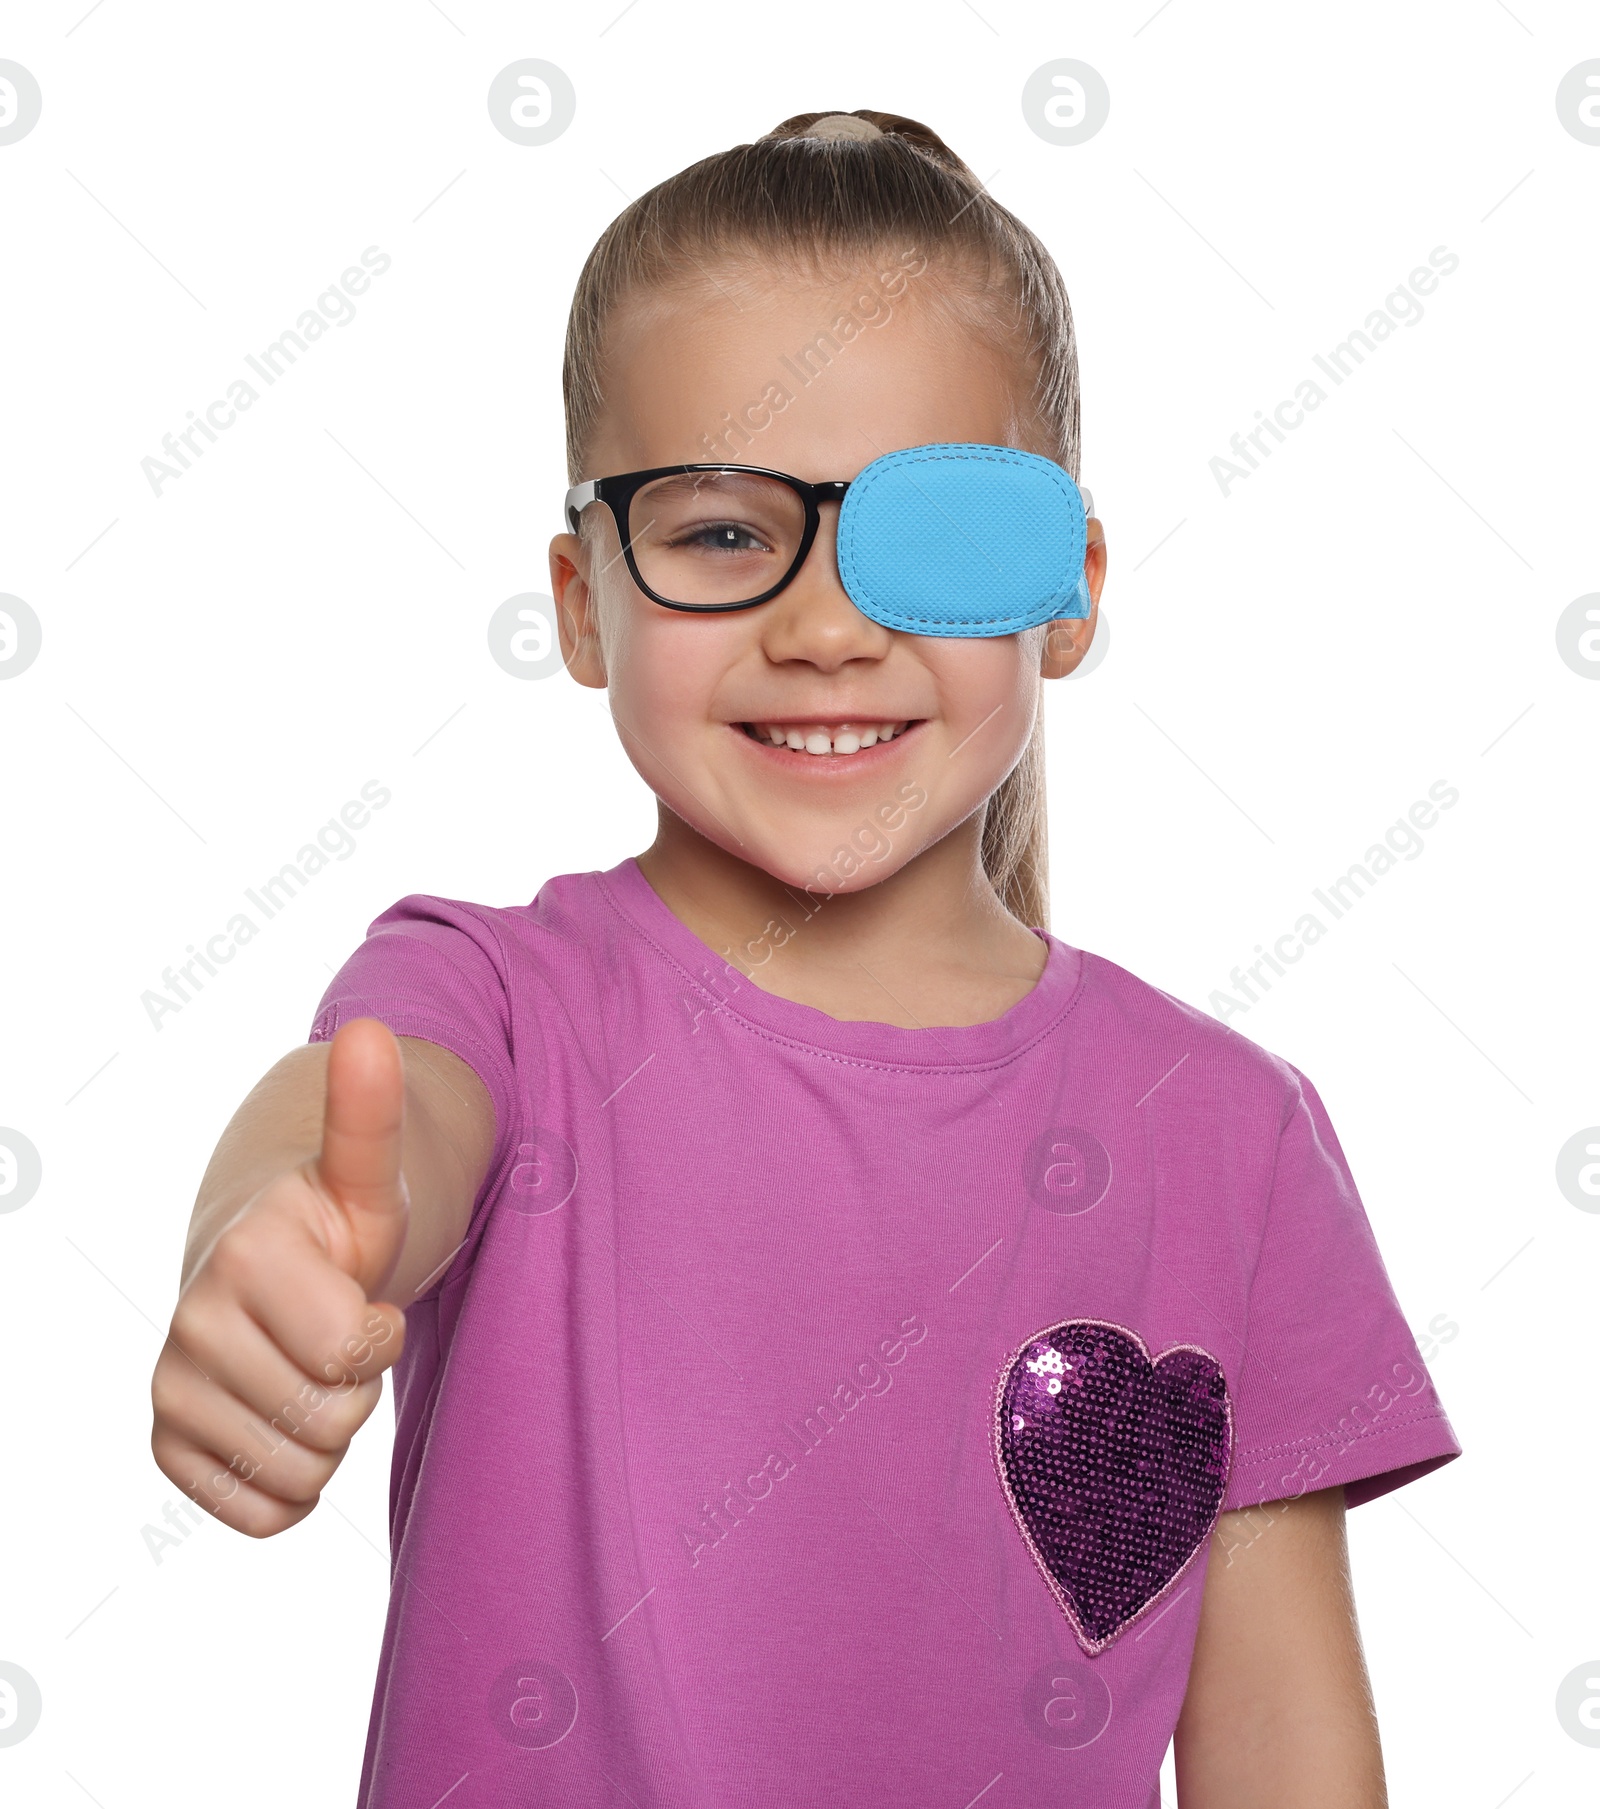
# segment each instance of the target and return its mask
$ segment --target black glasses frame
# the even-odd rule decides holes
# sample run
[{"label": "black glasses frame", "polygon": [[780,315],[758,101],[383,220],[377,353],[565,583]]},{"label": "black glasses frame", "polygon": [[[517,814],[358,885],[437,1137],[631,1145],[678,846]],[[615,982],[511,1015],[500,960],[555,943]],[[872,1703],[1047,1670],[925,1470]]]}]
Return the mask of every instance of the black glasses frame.
[{"label": "black glasses frame", "polygon": [[[572,532],[578,534],[581,510],[595,500],[607,504],[615,522],[624,557],[633,580],[650,599],[667,608],[692,613],[720,613],[750,608],[770,600],[789,585],[801,568],[815,540],[820,524],[820,505],[826,502],[841,502],[852,480],[831,480],[813,483],[774,469],[733,463],[686,463],[653,468],[589,480],[571,487],[565,495],[565,513]],[[697,473],[749,473],[782,482],[799,496],[805,508],[805,525],[793,562],[780,580],[761,595],[738,603],[689,605],[663,596],[646,583],[634,555],[627,519],[633,498],[644,485],[662,477]]]}]

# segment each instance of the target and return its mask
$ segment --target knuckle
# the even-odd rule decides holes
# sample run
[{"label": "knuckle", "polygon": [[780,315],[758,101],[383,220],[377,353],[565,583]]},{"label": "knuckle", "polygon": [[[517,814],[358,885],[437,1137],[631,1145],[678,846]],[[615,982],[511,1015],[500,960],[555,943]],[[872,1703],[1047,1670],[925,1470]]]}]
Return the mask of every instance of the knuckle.
[{"label": "knuckle", "polygon": [[238,1291],[254,1273],[257,1261],[256,1242],[242,1223],[225,1231],[220,1235],[206,1260],[205,1268],[212,1279],[230,1291]]},{"label": "knuckle", "polygon": [[331,1462],[317,1465],[312,1473],[294,1482],[284,1493],[295,1505],[307,1507],[314,1506],[319,1499],[322,1489],[337,1466],[338,1458],[334,1458]]},{"label": "knuckle", "polygon": [[267,1514],[286,1512],[315,1499],[319,1491],[310,1481],[297,1478],[282,1478],[274,1476],[269,1508],[265,1510]]},{"label": "knuckle", "polygon": [[151,1396],[153,1412],[158,1424],[172,1419],[176,1415],[181,1397],[180,1388],[170,1361],[165,1354],[157,1366],[151,1379]]},{"label": "knuckle", "polygon": [[320,1496],[316,1494],[296,1510],[292,1511],[286,1509],[275,1516],[273,1521],[258,1537],[268,1537],[288,1529],[306,1517],[318,1504]]},{"label": "knuckle", "polygon": [[157,1374],[166,1371],[169,1378],[191,1368],[204,1374],[209,1372],[211,1355],[217,1348],[218,1320],[226,1310],[203,1297],[194,1299],[192,1290],[180,1299],[173,1314],[167,1341],[157,1365]]},{"label": "knuckle", "polygon": [[[235,1511],[228,1523],[247,1537],[259,1540],[267,1539],[295,1524],[310,1508],[305,1504],[279,1500],[252,1489],[244,1499],[235,1503]],[[313,1494],[308,1505],[314,1506],[316,1499]]]},{"label": "knuckle", "polygon": [[323,1353],[318,1366],[318,1380],[323,1386],[346,1393],[365,1382],[372,1372],[386,1366],[385,1352],[390,1341],[383,1327],[377,1326],[378,1337],[373,1336],[376,1319],[370,1309],[364,1309],[358,1319],[349,1315],[343,1316],[337,1328],[332,1328],[319,1347]]},{"label": "knuckle", "polygon": [[266,1489],[270,1497],[280,1502],[300,1506],[313,1504],[342,1459],[343,1451],[329,1454],[298,1449],[291,1453],[280,1452],[269,1466],[270,1482]]},{"label": "knuckle", "polygon": [[298,1447],[318,1453],[343,1452],[349,1441],[349,1434],[343,1424],[339,1400],[318,1384],[309,1381],[300,1387],[294,1396],[283,1400],[270,1421],[274,1429],[287,1434]]},{"label": "knuckle", "polygon": [[303,1420],[293,1431],[294,1442],[307,1453],[322,1457],[332,1456],[337,1460],[348,1447],[348,1436],[325,1420]]},{"label": "knuckle", "polygon": [[365,1381],[350,1395],[347,1407],[352,1433],[368,1420],[383,1395],[383,1384],[381,1376],[375,1376]]},{"label": "knuckle", "polygon": [[352,1413],[351,1397],[332,1399],[312,1422],[317,1434],[311,1442],[314,1449],[338,1462],[346,1452],[365,1415]]},{"label": "knuckle", "polygon": [[340,1458],[347,1451],[354,1436],[367,1417],[369,1411],[363,1398],[364,1390],[360,1389],[330,1402],[322,1419],[322,1435],[315,1448],[328,1453],[336,1453]]},{"label": "knuckle", "polygon": [[[172,1316],[169,1335],[172,1341],[186,1348],[197,1336],[205,1316],[195,1297],[194,1286],[179,1299]],[[171,1353],[163,1350],[162,1361],[167,1360]]]}]

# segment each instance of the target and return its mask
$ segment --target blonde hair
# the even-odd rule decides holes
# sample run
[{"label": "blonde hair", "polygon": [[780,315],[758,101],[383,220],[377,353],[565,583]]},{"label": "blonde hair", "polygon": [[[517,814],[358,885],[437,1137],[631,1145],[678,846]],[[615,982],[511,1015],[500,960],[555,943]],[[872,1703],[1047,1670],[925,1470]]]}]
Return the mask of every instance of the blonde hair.
[{"label": "blonde hair", "polygon": [[[582,467],[605,401],[604,354],[607,323],[624,298],[704,280],[708,261],[773,263],[800,272],[853,268],[864,256],[906,244],[956,280],[949,293],[918,293],[1016,354],[1031,374],[1024,427],[1076,479],[1079,473],[1080,406],[1075,338],[1070,304],[1058,268],[1039,238],[988,194],[972,170],[925,125],[897,114],[862,109],[850,114],[808,113],[792,116],[755,141],[707,157],[656,185],[629,205],[602,233],[580,273],[567,326],[563,378],[569,482],[593,475]],[[1047,831],[1042,712],[1036,712],[1033,733],[1019,761],[986,802],[981,841],[983,869],[1005,907],[1026,925],[1048,928]]]}]

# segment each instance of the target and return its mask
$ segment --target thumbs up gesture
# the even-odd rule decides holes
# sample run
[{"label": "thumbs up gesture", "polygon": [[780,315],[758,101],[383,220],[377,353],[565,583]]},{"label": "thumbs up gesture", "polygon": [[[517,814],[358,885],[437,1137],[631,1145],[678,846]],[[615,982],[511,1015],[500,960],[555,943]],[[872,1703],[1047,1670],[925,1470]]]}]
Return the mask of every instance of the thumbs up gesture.
[{"label": "thumbs up gesture", "polygon": [[261,1105],[278,1071],[261,1084],[225,1134],[212,1167],[229,1166],[229,1137],[253,1147],[237,1161],[254,1178],[274,1167],[273,1148],[283,1149],[282,1166],[257,1190],[232,1194],[239,1202],[188,1275],[152,1380],[152,1452],[164,1473],[219,1519],[250,1536],[267,1537],[303,1520],[381,1395],[383,1373],[399,1356],[406,1331],[403,1310],[383,1299],[405,1244],[411,1212],[401,1162],[407,1071],[398,1041],[377,1019],[356,1019],[341,1027],[327,1046],[320,1147],[314,1156],[294,1162],[315,1114],[314,1072],[302,1061]]},{"label": "thumbs up gesture", "polygon": [[322,1145],[308,1176],[321,1203],[329,1209],[326,1225],[329,1257],[340,1270],[358,1283],[367,1299],[377,1298],[391,1277],[404,1242],[410,1209],[401,1169],[405,1077],[399,1044],[377,1019],[360,1019],[344,1025],[331,1041],[327,1068]]}]

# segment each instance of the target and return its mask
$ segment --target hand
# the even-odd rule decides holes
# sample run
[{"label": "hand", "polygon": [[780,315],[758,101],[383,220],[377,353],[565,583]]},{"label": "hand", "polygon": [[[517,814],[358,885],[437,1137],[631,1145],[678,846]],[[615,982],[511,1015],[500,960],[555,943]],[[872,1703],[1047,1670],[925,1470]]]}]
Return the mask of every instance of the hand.
[{"label": "hand", "polygon": [[402,1309],[381,1299],[404,1246],[410,1211],[400,1164],[406,1069],[397,1039],[376,1019],[357,1019],[339,1028],[329,1046],[321,1153],[276,1176],[253,1195],[213,1241],[179,1298],[152,1381],[152,1452],[163,1473],[224,1523],[253,1537],[269,1537],[304,1519],[382,1393],[382,1373],[401,1353],[406,1328]]}]

